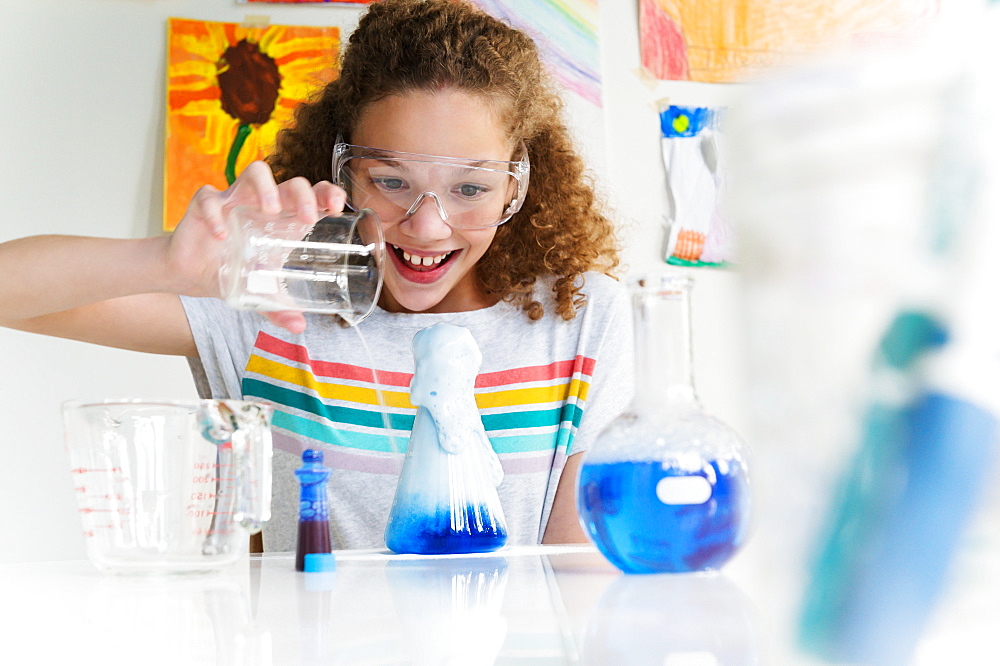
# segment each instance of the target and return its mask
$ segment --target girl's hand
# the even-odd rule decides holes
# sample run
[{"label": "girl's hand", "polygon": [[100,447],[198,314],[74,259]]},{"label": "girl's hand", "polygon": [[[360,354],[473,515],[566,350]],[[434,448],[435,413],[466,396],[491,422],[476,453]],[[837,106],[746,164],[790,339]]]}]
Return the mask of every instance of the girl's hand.
[{"label": "girl's hand", "polygon": [[[260,160],[250,164],[227,190],[221,191],[209,185],[204,186],[194,195],[184,216],[170,238],[168,250],[168,262],[178,285],[178,293],[193,296],[220,297],[218,276],[228,235],[226,219],[232,209],[241,206],[258,210],[265,215],[277,215],[283,212],[291,213],[304,224],[311,225],[317,221],[320,208],[338,212],[343,210],[346,198],[344,191],[326,180],[312,186],[305,178],[299,177],[277,184],[268,165]],[[301,332],[305,327],[305,319],[300,311],[263,312],[268,320],[293,332]]]}]

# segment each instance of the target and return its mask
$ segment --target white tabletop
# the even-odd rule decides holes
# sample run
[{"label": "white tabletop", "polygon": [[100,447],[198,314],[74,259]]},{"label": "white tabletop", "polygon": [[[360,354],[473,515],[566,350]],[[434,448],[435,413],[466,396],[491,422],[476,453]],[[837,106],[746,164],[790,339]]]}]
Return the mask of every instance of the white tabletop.
[{"label": "white tabletop", "polygon": [[6,637],[0,652],[0,663],[131,664],[282,664],[484,664],[643,663],[622,656],[656,655],[655,663],[663,664],[670,653],[702,660],[676,663],[753,663],[756,637],[746,596],[725,576],[622,576],[590,547],[511,547],[490,555],[426,557],[392,555],[386,552],[358,551],[336,552],[337,568],[332,574],[295,573],[292,554],[253,556],[221,573],[142,577],[101,574],[88,562],[6,565],[0,569]]},{"label": "white tabletop", "polygon": [[[221,573],[143,577],[100,574],[88,561],[5,565],[0,568],[1,663],[133,665],[243,665],[486,664],[640,664],[704,666],[715,664],[812,664],[792,647],[793,601],[749,549],[720,574],[626,576],[611,567],[594,549],[582,546],[511,547],[490,555],[419,557],[372,551],[338,551],[333,574],[296,573],[292,554],[251,556]],[[988,640],[997,615],[936,623],[925,642],[926,664],[969,643],[969,635]]]}]

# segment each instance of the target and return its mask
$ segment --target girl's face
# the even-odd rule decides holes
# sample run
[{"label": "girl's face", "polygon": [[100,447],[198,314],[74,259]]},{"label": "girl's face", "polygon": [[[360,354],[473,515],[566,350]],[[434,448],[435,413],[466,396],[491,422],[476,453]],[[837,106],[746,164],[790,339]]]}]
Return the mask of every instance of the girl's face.
[{"label": "girl's face", "polygon": [[[454,229],[442,219],[434,202],[428,196],[411,216],[398,222],[383,222],[387,260],[384,267],[384,284],[379,305],[389,312],[458,312],[478,309],[495,304],[476,285],[474,268],[495,237],[496,227],[481,229]],[[393,95],[373,103],[364,110],[351,137],[352,144],[387,150],[457,158],[499,160],[511,160],[510,142],[486,103],[477,97],[451,88],[435,92],[419,91]]]}]

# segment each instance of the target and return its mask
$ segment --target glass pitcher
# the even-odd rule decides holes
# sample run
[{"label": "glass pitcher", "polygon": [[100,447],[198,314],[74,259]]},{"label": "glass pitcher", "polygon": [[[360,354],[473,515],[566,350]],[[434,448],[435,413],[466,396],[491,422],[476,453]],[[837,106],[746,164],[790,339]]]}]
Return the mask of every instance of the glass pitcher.
[{"label": "glass pitcher", "polygon": [[208,571],[231,564],[248,552],[248,534],[257,533],[270,517],[272,450],[270,424],[272,408],[264,404],[232,400],[169,401],[110,400],[101,402],[68,401],[61,408],[76,497],[90,559],[101,570],[123,573]]},{"label": "glass pitcher", "polygon": [[578,481],[578,511],[585,530],[601,552],[616,566],[627,573],[685,572],[715,570],[727,562],[745,540],[749,516],[749,486],[746,445],[732,428],[704,412],[696,394],[693,381],[689,297],[691,279],[664,274],[639,277],[631,285],[635,336],[636,388],[634,400],[627,410],[598,436],[591,450],[585,454]]}]

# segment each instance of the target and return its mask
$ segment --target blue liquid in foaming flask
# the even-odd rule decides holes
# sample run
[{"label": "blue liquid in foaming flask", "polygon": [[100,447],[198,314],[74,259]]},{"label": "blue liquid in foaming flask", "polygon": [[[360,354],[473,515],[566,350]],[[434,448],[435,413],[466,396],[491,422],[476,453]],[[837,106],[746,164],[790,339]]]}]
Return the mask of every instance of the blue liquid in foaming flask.
[{"label": "blue liquid in foaming flask", "polygon": [[626,573],[675,573],[716,570],[728,561],[741,545],[745,537],[749,507],[749,487],[745,465],[739,460],[710,460],[699,470],[681,469],[659,461],[621,461],[590,464],[582,466],[579,484],[580,518],[594,543],[610,562]]},{"label": "blue liquid in foaming flask", "polygon": [[401,553],[434,554],[477,553],[492,552],[504,546],[507,539],[506,527],[491,515],[488,507],[483,505],[467,505],[463,507],[421,507],[420,498],[403,498],[409,509],[405,509],[394,515],[386,536],[387,547],[394,552]]},{"label": "blue liquid in foaming flask", "polygon": [[397,553],[434,554],[479,553],[495,551],[507,543],[507,527],[496,489],[503,477],[502,469],[486,435],[475,401],[473,389],[482,356],[469,330],[446,324],[439,324],[418,332],[412,341],[416,367],[410,390],[410,400],[418,408],[385,534],[386,547]]}]

